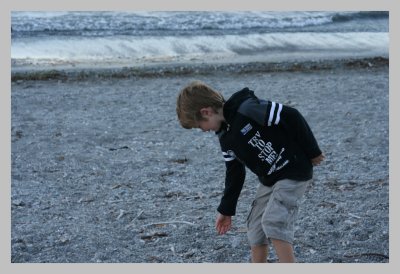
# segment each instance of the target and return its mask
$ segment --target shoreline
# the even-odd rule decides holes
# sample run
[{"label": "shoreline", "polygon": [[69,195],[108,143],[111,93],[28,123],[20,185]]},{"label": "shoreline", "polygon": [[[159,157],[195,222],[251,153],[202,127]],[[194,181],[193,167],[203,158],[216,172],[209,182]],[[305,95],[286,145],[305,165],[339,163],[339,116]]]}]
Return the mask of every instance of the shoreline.
[{"label": "shoreline", "polygon": [[389,67],[389,57],[383,56],[377,56],[373,57],[358,57],[335,59],[301,60],[278,62],[257,61],[245,62],[237,62],[189,63],[166,63],[127,67],[81,68],[47,68],[43,69],[11,68],[11,82],[15,82],[27,80],[72,80],[107,79],[120,79],[132,77],[156,77],[177,76],[197,74],[202,76],[218,73],[229,73],[234,74],[241,73],[256,73],[263,72],[267,73],[276,72],[303,72],[325,70],[350,69],[368,69],[385,67]]}]

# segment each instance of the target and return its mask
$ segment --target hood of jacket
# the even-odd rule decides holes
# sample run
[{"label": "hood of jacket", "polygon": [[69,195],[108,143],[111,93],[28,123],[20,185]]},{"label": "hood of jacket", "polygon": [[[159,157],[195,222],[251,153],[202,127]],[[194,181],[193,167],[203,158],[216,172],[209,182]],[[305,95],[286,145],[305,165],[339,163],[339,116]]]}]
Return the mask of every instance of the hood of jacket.
[{"label": "hood of jacket", "polygon": [[243,89],[233,94],[225,103],[223,107],[223,114],[225,119],[228,124],[231,124],[232,121],[238,110],[238,109],[243,102],[250,98],[253,98],[257,100],[259,99],[254,95],[254,91],[253,91],[246,87],[246,88]]}]

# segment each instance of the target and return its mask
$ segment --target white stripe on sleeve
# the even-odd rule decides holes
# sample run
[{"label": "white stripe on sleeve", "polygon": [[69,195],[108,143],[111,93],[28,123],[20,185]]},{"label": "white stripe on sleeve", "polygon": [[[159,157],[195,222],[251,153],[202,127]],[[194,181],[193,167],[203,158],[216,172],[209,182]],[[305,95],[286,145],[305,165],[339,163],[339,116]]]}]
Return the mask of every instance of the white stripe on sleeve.
[{"label": "white stripe on sleeve", "polygon": [[224,160],[228,162],[229,161],[235,160],[235,157],[225,152],[222,152],[224,159]]},{"label": "white stripe on sleeve", "polygon": [[227,162],[235,160],[235,158],[231,157],[224,157],[224,160]]},{"label": "white stripe on sleeve", "polygon": [[274,113],[276,104],[275,102],[272,102],[272,104],[269,116],[268,125],[268,126],[272,126],[271,125],[273,118]]},{"label": "white stripe on sleeve", "polygon": [[282,104],[278,104],[279,106],[276,119],[275,122],[276,126],[279,122],[280,120],[280,115],[282,108]]}]

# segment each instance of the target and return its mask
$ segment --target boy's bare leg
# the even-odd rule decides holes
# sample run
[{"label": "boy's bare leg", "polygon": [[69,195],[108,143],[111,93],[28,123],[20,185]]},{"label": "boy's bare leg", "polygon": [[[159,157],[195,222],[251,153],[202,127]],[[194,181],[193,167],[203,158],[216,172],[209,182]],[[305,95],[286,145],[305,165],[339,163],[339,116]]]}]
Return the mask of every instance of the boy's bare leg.
[{"label": "boy's bare leg", "polygon": [[280,263],[295,263],[295,258],[292,244],[288,243],[288,242],[276,239],[271,239]]},{"label": "boy's bare leg", "polygon": [[256,245],[258,246],[253,246],[251,247],[252,263],[267,263],[267,258],[268,252],[267,245]]}]

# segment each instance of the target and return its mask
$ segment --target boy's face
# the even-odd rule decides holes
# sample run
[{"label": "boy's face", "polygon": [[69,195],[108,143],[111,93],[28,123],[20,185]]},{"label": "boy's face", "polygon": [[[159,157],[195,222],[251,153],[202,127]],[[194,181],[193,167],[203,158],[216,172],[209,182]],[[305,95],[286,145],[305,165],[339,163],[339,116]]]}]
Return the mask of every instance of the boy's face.
[{"label": "boy's face", "polygon": [[204,120],[199,121],[198,124],[198,128],[202,129],[205,132],[211,131],[215,131],[215,132],[219,130],[221,126],[221,124],[224,120],[224,118],[222,114],[222,111],[218,112],[215,112],[211,107],[207,107],[200,110],[200,112]]}]

